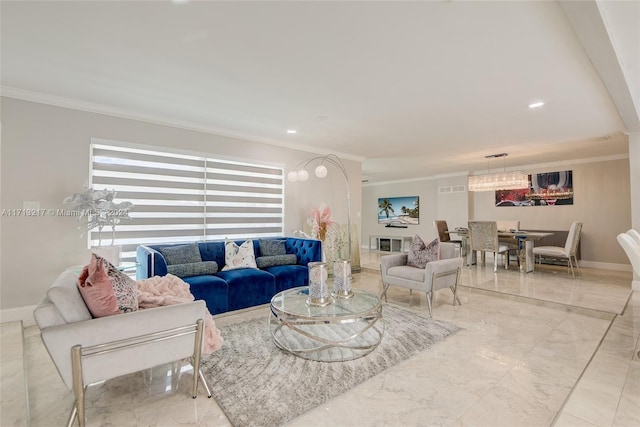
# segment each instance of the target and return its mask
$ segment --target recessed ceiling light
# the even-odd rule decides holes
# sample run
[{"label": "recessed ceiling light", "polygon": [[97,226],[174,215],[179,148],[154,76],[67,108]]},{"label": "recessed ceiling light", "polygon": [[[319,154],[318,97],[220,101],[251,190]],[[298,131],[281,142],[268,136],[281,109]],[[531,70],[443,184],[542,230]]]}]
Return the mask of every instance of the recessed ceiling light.
[{"label": "recessed ceiling light", "polygon": [[536,101],[538,102],[534,102],[528,105],[529,108],[532,109],[540,108],[540,107],[544,106],[544,102],[540,101]]},{"label": "recessed ceiling light", "polygon": [[293,129],[290,129],[286,131],[289,134],[296,134],[297,132],[297,131]]}]

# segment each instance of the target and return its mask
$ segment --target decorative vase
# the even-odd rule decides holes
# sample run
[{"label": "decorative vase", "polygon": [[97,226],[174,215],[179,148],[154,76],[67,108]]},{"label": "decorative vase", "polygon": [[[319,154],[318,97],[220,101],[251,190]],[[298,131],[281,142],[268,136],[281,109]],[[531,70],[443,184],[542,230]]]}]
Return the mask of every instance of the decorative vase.
[{"label": "decorative vase", "polygon": [[309,278],[309,296],[307,300],[307,305],[325,306],[331,303],[329,291],[327,282],[328,276],[327,264],[323,262],[308,262]]},{"label": "decorative vase", "polygon": [[346,259],[337,259],[333,261],[333,297],[349,298],[353,296],[353,293],[351,289],[351,261]]}]

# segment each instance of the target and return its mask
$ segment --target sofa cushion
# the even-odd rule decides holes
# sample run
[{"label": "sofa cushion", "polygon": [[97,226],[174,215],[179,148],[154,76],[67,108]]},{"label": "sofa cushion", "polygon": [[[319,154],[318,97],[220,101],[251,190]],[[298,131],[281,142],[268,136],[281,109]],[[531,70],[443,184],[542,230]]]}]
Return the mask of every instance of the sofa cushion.
[{"label": "sofa cushion", "polygon": [[[91,319],[92,317],[78,289],[78,274],[70,269],[61,274],[51,287],[47,291],[47,298],[56,308],[66,323],[73,323]],[[44,324],[38,324],[42,327],[51,326]]]},{"label": "sofa cushion", "polygon": [[180,264],[173,264],[167,266],[168,273],[182,278],[201,275],[210,275],[215,274],[218,270],[218,266],[217,262],[213,261],[203,261],[199,262]]},{"label": "sofa cushion", "polygon": [[427,245],[424,242],[420,236],[415,235],[412,241],[409,252],[407,262],[408,266],[419,268],[425,268],[427,263],[439,259],[439,240],[436,238]]},{"label": "sofa cushion", "polygon": [[297,256],[293,254],[287,254],[285,255],[263,256],[256,258],[256,263],[258,267],[262,269],[275,266],[288,265],[297,265]]},{"label": "sofa cushion", "polygon": [[283,265],[281,266],[266,267],[264,271],[268,272],[274,276],[275,276],[276,293],[288,289],[308,285],[308,267],[299,265]]},{"label": "sofa cushion", "polygon": [[276,292],[275,277],[266,271],[260,270],[256,268],[241,268],[218,272],[217,275],[228,283],[228,310],[235,310],[268,303]]},{"label": "sofa cushion", "polygon": [[397,277],[408,280],[423,283],[424,282],[426,271],[424,268],[417,268],[409,266],[397,266],[391,267],[387,270],[387,275]]},{"label": "sofa cushion", "polygon": [[225,267],[221,270],[224,271],[239,268],[257,268],[253,244],[253,240],[247,240],[239,246],[233,241],[227,240],[225,243]]},{"label": "sofa cushion", "polygon": [[202,260],[199,248],[197,243],[192,244],[166,247],[160,248],[159,251],[165,258],[167,265],[180,264],[184,264],[201,262]]},{"label": "sofa cushion", "polygon": [[188,276],[183,279],[190,287],[190,291],[196,300],[204,300],[210,313],[213,315],[229,311],[228,304],[228,285],[226,281],[219,277],[211,275]]},{"label": "sofa cushion", "polygon": [[93,254],[89,265],[84,267],[78,279],[78,285],[82,296],[86,305],[93,317],[104,317],[119,314],[121,313],[112,283],[105,267],[106,260]]},{"label": "sofa cushion", "polygon": [[259,239],[260,252],[262,257],[286,255],[286,240],[278,239]]}]

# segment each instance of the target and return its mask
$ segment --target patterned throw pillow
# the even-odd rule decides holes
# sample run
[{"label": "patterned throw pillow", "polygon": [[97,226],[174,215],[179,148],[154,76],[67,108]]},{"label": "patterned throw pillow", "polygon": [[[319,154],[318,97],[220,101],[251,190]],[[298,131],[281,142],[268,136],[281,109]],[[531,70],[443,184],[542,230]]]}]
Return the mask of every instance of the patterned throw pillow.
[{"label": "patterned throw pillow", "polygon": [[165,258],[167,265],[180,264],[194,263],[202,261],[201,254],[197,243],[192,244],[166,247],[159,249],[159,251]]},{"label": "patterned throw pillow", "polygon": [[266,268],[275,266],[288,265],[297,265],[297,256],[294,254],[286,254],[284,255],[264,256],[256,258],[256,263],[259,268]]},{"label": "patterned throw pillow", "polygon": [[239,247],[234,241],[227,240],[225,243],[225,266],[221,271],[225,271],[238,268],[257,268],[252,240],[247,240]]},{"label": "patterned throw pillow", "polygon": [[260,239],[259,242],[260,248],[260,252],[262,256],[271,256],[286,255],[286,240],[274,239]]},{"label": "patterned throw pillow", "polygon": [[408,256],[407,265],[410,266],[420,268],[425,268],[427,263],[439,259],[439,242],[437,238],[432,241],[426,246],[424,242],[418,235],[415,235],[411,244]]},{"label": "patterned throw pillow", "polygon": [[168,273],[176,276],[181,278],[194,276],[205,275],[210,275],[215,274],[218,270],[218,265],[216,261],[204,261],[200,262],[168,265],[167,268]]},{"label": "patterned throw pillow", "polygon": [[137,286],[135,281],[119,270],[112,264],[106,260],[104,260],[107,268],[107,273],[111,282],[118,304],[119,309],[123,313],[137,311],[138,307]]}]

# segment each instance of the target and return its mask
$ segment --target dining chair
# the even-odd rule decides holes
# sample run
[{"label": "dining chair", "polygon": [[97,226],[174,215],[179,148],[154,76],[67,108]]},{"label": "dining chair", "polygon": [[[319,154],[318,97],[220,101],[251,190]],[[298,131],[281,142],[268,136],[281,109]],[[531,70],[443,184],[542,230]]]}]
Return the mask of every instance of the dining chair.
[{"label": "dining chair", "polygon": [[[497,226],[497,230],[505,232],[510,231],[520,231],[520,220],[496,220]],[[519,256],[520,250],[519,241],[511,237],[499,237],[499,244],[505,245],[509,247],[509,252],[515,252],[518,265],[520,261]]]},{"label": "dining chair", "polygon": [[448,226],[446,220],[434,220],[433,223],[435,229],[438,235],[439,242],[448,242],[456,244],[462,256],[466,255],[462,253],[462,246],[463,248],[462,240],[451,240],[448,231]]},{"label": "dining chair", "polygon": [[509,247],[500,243],[498,237],[496,221],[468,221],[469,237],[469,241],[470,251],[477,251],[481,252],[482,265],[485,266],[485,258],[486,252],[492,252],[494,255],[494,272],[497,272],[498,259],[498,254],[505,254],[505,259],[504,264],[506,269],[508,269],[509,263]]},{"label": "dining chair", "polygon": [[564,247],[554,246],[542,246],[533,248],[534,260],[537,256],[540,265],[543,257],[562,259],[567,259],[568,268],[573,276],[575,277],[574,264],[579,274],[580,271],[577,256],[577,250],[580,238],[581,237],[582,223],[575,220],[571,225]]}]

